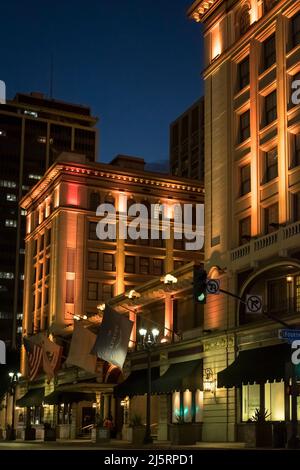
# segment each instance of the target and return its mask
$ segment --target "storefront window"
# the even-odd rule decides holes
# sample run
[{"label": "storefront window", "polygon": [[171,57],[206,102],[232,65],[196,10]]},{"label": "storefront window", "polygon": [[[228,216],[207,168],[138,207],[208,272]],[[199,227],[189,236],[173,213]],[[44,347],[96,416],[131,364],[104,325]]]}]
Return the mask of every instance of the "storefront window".
[{"label": "storefront window", "polygon": [[247,421],[253,417],[255,413],[255,410],[260,408],[260,389],[259,385],[256,384],[252,385],[242,385],[242,421]]},{"label": "storefront window", "polygon": [[272,421],[284,421],[285,419],[284,391],[284,382],[277,383],[265,383],[265,408],[268,412],[267,420]]},{"label": "storefront window", "polygon": [[198,423],[203,421],[203,392],[199,390],[192,392],[188,390],[183,391],[185,392],[174,392],[172,395],[172,423],[178,423],[179,419],[184,419],[184,422],[189,423],[194,422]]},{"label": "storefront window", "polygon": [[172,395],[172,423],[176,423],[178,422],[178,418],[181,414],[180,397],[180,392],[174,392]]},{"label": "storefront window", "polygon": [[192,422],[192,392],[188,390],[186,390],[183,394],[183,411],[184,421],[187,422]]}]

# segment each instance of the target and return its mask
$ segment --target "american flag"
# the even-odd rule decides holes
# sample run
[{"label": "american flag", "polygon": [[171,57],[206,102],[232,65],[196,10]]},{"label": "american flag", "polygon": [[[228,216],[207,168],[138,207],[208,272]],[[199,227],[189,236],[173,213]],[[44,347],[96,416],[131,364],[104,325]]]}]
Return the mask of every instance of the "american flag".
[{"label": "american flag", "polygon": [[42,363],[43,355],[43,351],[41,343],[42,339],[40,335],[35,335],[27,339],[24,336],[23,340],[24,346],[27,354],[28,362],[28,378],[30,381],[34,380],[37,376],[40,370]]}]

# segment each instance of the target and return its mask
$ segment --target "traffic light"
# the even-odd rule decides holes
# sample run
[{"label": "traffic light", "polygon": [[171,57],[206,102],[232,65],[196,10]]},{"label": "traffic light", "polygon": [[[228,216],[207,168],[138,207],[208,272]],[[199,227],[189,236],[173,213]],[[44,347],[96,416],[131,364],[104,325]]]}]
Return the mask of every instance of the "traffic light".
[{"label": "traffic light", "polygon": [[201,304],[205,304],[206,302],[206,296],[207,274],[205,270],[200,266],[194,266],[193,281],[193,291],[194,301]]}]

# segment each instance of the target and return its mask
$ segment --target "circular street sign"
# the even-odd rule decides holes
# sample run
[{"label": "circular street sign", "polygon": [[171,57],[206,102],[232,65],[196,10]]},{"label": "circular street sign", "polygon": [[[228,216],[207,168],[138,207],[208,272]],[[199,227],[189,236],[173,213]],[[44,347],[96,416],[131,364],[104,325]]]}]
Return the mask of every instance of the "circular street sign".
[{"label": "circular street sign", "polygon": [[217,279],[211,279],[207,281],[206,289],[209,294],[218,294],[220,289],[220,281]]},{"label": "circular street sign", "polygon": [[261,313],[262,311],[262,297],[257,295],[248,295],[246,301],[246,308],[248,313]]}]

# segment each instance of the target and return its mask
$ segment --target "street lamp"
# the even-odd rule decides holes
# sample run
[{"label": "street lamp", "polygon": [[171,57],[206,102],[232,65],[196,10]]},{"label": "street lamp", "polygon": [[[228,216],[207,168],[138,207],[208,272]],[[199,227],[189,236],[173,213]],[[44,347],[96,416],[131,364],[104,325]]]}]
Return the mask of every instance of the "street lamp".
[{"label": "street lamp", "polygon": [[156,328],[154,328],[150,331],[142,327],[139,331],[141,338],[142,345],[147,352],[147,400],[146,423],[146,429],[144,441],[145,444],[149,444],[153,442],[151,435],[151,351],[153,346],[157,343],[157,339],[159,335],[160,331]]},{"label": "street lamp", "polygon": [[11,429],[10,433],[8,437],[8,440],[14,440],[16,439],[15,426],[15,402],[16,386],[19,381],[21,374],[20,372],[11,371],[10,373],[9,371],[10,383],[11,388],[10,392],[13,398],[12,403],[12,412]]}]

